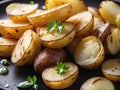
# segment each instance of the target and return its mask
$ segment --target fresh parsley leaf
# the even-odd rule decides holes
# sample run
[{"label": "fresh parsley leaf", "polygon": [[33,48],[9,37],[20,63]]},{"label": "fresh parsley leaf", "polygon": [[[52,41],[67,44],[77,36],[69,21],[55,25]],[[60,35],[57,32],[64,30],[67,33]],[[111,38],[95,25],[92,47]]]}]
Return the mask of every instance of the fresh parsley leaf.
[{"label": "fresh parsley leaf", "polygon": [[32,83],[28,81],[26,81],[19,83],[17,86],[17,87],[22,89],[26,89],[32,86],[33,84]]},{"label": "fresh parsley leaf", "polygon": [[0,74],[3,75],[8,74],[8,72],[9,72],[7,67],[1,67],[0,70]]},{"label": "fresh parsley leaf", "polygon": [[27,79],[27,81],[22,82],[17,85],[18,88],[25,89],[32,87],[33,88],[36,90],[39,90],[39,86],[36,84],[37,80],[37,77],[35,75],[32,77],[28,76]]},{"label": "fresh parsley leaf", "polygon": [[57,30],[57,34],[58,32],[60,34],[64,28],[64,26],[59,20],[58,22],[55,20],[48,22],[48,27],[47,31],[50,32],[53,30]]},{"label": "fresh parsley leaf", "polygon": [[67,69],[68,71],[69,65],[68,67],[65,63],[61,62],[57,62],[57,69],[56,70],[58,74],[63,75],[64,74]]},{"label": "fresh parsley leaf", "polygon": [[33,1],[28,2],[32,5],[33,3],[34,5],[34,1]]}]

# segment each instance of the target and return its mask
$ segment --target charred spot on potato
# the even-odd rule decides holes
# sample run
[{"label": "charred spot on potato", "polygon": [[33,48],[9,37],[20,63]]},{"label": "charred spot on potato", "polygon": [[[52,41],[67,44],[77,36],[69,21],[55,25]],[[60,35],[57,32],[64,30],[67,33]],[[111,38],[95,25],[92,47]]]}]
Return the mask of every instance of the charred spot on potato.
[{"label": "charred spot on potato", "polygon": [[18,33],[19,31],[16,29],[15,31]]},{"label": "charred spot on potato", "polygon": [[99,81],[103,79],[100,78],[98,79],[97,79],[91,84],[94,84]]}]

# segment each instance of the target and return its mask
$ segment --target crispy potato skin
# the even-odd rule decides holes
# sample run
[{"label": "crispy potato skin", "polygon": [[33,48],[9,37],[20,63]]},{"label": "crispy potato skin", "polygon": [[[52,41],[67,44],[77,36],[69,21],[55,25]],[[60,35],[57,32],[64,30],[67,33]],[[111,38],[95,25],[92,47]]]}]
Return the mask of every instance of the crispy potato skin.
[{"label": "crispy potato skin", "polygon": [[46,48],[40,52],[37,56],[34,62],[34,69],[40,73],[45,69],[51,66],[56,65],[56,64],[58,61],[62,61],[62,62],[66,61],[67,57],[67,56],[66,52],[62,49],[54,49]]}]

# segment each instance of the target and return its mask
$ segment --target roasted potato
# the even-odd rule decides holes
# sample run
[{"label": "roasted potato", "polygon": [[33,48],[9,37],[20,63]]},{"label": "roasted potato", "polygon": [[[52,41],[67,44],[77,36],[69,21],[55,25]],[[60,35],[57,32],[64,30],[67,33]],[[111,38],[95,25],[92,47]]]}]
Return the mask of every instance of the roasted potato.
[{"label": "roasted potato", "polygon": [[74,36],[78,37],[82,37],[80,38],[88,36],[93,29],[94,22],[94,18],[92,13],[88,11],[84,11],[84,12],[79,13],[73,16],[72,15],[69,19],[68,18],[66,22],[71,22],[77,25],[75,26],[77,27],[75,27],[77,31],[76,30],[76,35]]},{"label": "roasted potato", "polygon": [[70,3],[72,7],[73,12],[73,16],[74,15],[83,11],[87,11],[87,7],[84,1],[82,0],[46,0],[45,3],[46,9],[50,9],[54,7],[59,6],[63,4]]},{"label": "roasted potato", "polygon": [[42,44],[46,47],[51,48],[62,48],[66,46],[72,41],[74,37],[76,32],[75,27],[76,26],[72,23],[63,23],[61,24],[65,27],[64,28],[61,33],[59,33],[55,30],[57,29],[54,29],[50,32],[47,31],[48,27],[49,26],[44,26],[37,29],[37,34],[38,34]]},{"label": "roasted potato", "polygon": [[67,60],[67,56],[66,52],[62,49],[54,49],[46,48],[42,50],[37,56],[34,63],[34,67],[35,71],[38,71],[36,72],[42,73],[43,70],[51,66],[56,65],[58,61],[61,62],[59,61],[63,62]]},{"label": "roasted potato", "polygon": [[3,57],[10,57],[15,46],[17,41],[12,39],[8,39],[1,37],[0,38],[0,56]]},{"label": "roasted potato", "polygon": [[25,31],[29,29],[33,30],[33,28],[34,28],[32,24],[28,23],[14,23],[12,20],[8,19],[4,19],[0,20],[0,32],[3,37],[8,38],[15,39],[19,39],[19,37],[21,37],[24,32]]},{"label": "roasted potato", "polygon": [[119,29],[115,27],[113,27],[111,32],[112,33],[108,35],[107,40],[107,45],[108,49],[112,55],[114,55],[120,52],[120,29]]},{"label": "roasted potato", "polygon": [[115,90],[114,84],[109,80],[103,77],[93,77],[89,79],[84,82],[80,89],[81,90]]},{"label": "roasted potato", "polygon": [[[116,25],[116,19],[118,14],[120,14],[120,5],[119,5],[113,1],[102,1],[100,5],[99,10],[100,14],[106,22],[110,22],[112,24]],[[113,12],[114,12],[114,13],[113,14]]]},{"label": "roasted potato", "polygon": [[38,27],[38,26],[42,26],[48,24],[49,21],[55,20],[59,21],[57,20],[64,21],[69,18],[72,14],[72,6],[69,4],[65,4],[51,9],[50,10],[46,10],[42,12],[35,14],[30,15],[29,14],[28,19],[30,22],[31,23],[35,26]]},{"label": "roasted potato", "polygon": [[41,45],[40,41],[37,35],[34,31],[30,30],[26,30],[28,31],[25,31],[18,41],[12,53],[11,59],[12,63],[13,63],[18,66],[24,66],[32,63],[37,55],[40,51]]},{"label": "roasted potato", "polygon": [[120,82],[120,59],[111,59],[104,61],[102,65],[102,71],[106,78],[107,78],[113,81],[117,81]]},{"label": "roasted potato", "polygon": [[35,12],[38,8],[38,4],[28,4],[16,3],[13,3],[9,4],[6,8],[6,12],[9,17],[14,21],[17,22],[28,22],[27,16],[31,14],[35,13]]},{"label": "roasted potato", "polygon": [[62,75],[58,74],[56,70],[57,67],[55,66],[50,67],[44,70],[42,74],[42,78],[44,82],[46,85],[47,86],[53,89],[64,89],[71,86],[75,81],[78,75],[78,69],[77,65],[74,65],[76,64],[69,62],[64,63],[68,66],[69,66],[68,70],[66,70],[66,72]]},{"label": "roasted potato", "polygon": [[104,58],[105,53],[104,52],[104,48],[100,40],[93,36],[89,36],[84,38],[76,45],[76,46],[74,50],[74,53],[73,54],[75,62],[82,67],[86,69],[95,69],[100,66],[100,65],[102,62]]}]

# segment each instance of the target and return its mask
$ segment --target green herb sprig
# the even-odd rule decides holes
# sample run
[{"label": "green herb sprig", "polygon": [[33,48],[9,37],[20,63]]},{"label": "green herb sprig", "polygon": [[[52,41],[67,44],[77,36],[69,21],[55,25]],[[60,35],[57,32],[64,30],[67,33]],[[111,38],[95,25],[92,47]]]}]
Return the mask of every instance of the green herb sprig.
[{"label": "green herb sprig", "polygon": [[0,75],[4,75],[9,73],[7,72],[9,72],[7,67],[1,67],[0,70]]},{"label": "green herb sprig", "polygon": [[57,34],[58,32],[60,34],[64,28],[64,26],[59,20],[58,22],[55,20],[48,22],[48,27],[47,31],[50,32],[53,30],[57,30]]},{"label": "green herb sprig", "polygon": [[65,63],[61,62],[57,62],[57,69],[56,70],[58,74],[63,75],[64,74],[67,69],[68,71],[69,65],[68,67]]},{"label": "green herb sprig", "polygon": [[32,5],[35,4],[34,1],[32,1],[28,2]]},{"label": "green herb sprig", "polygon": [[39,86],[36,84],[37,80],[37,77],[35,75],[32,77],[28,76],[26,81],[22,82],[17,85],[17,87],[22,89],[26,89],[31,87],[36,90],[39,90]]}]

